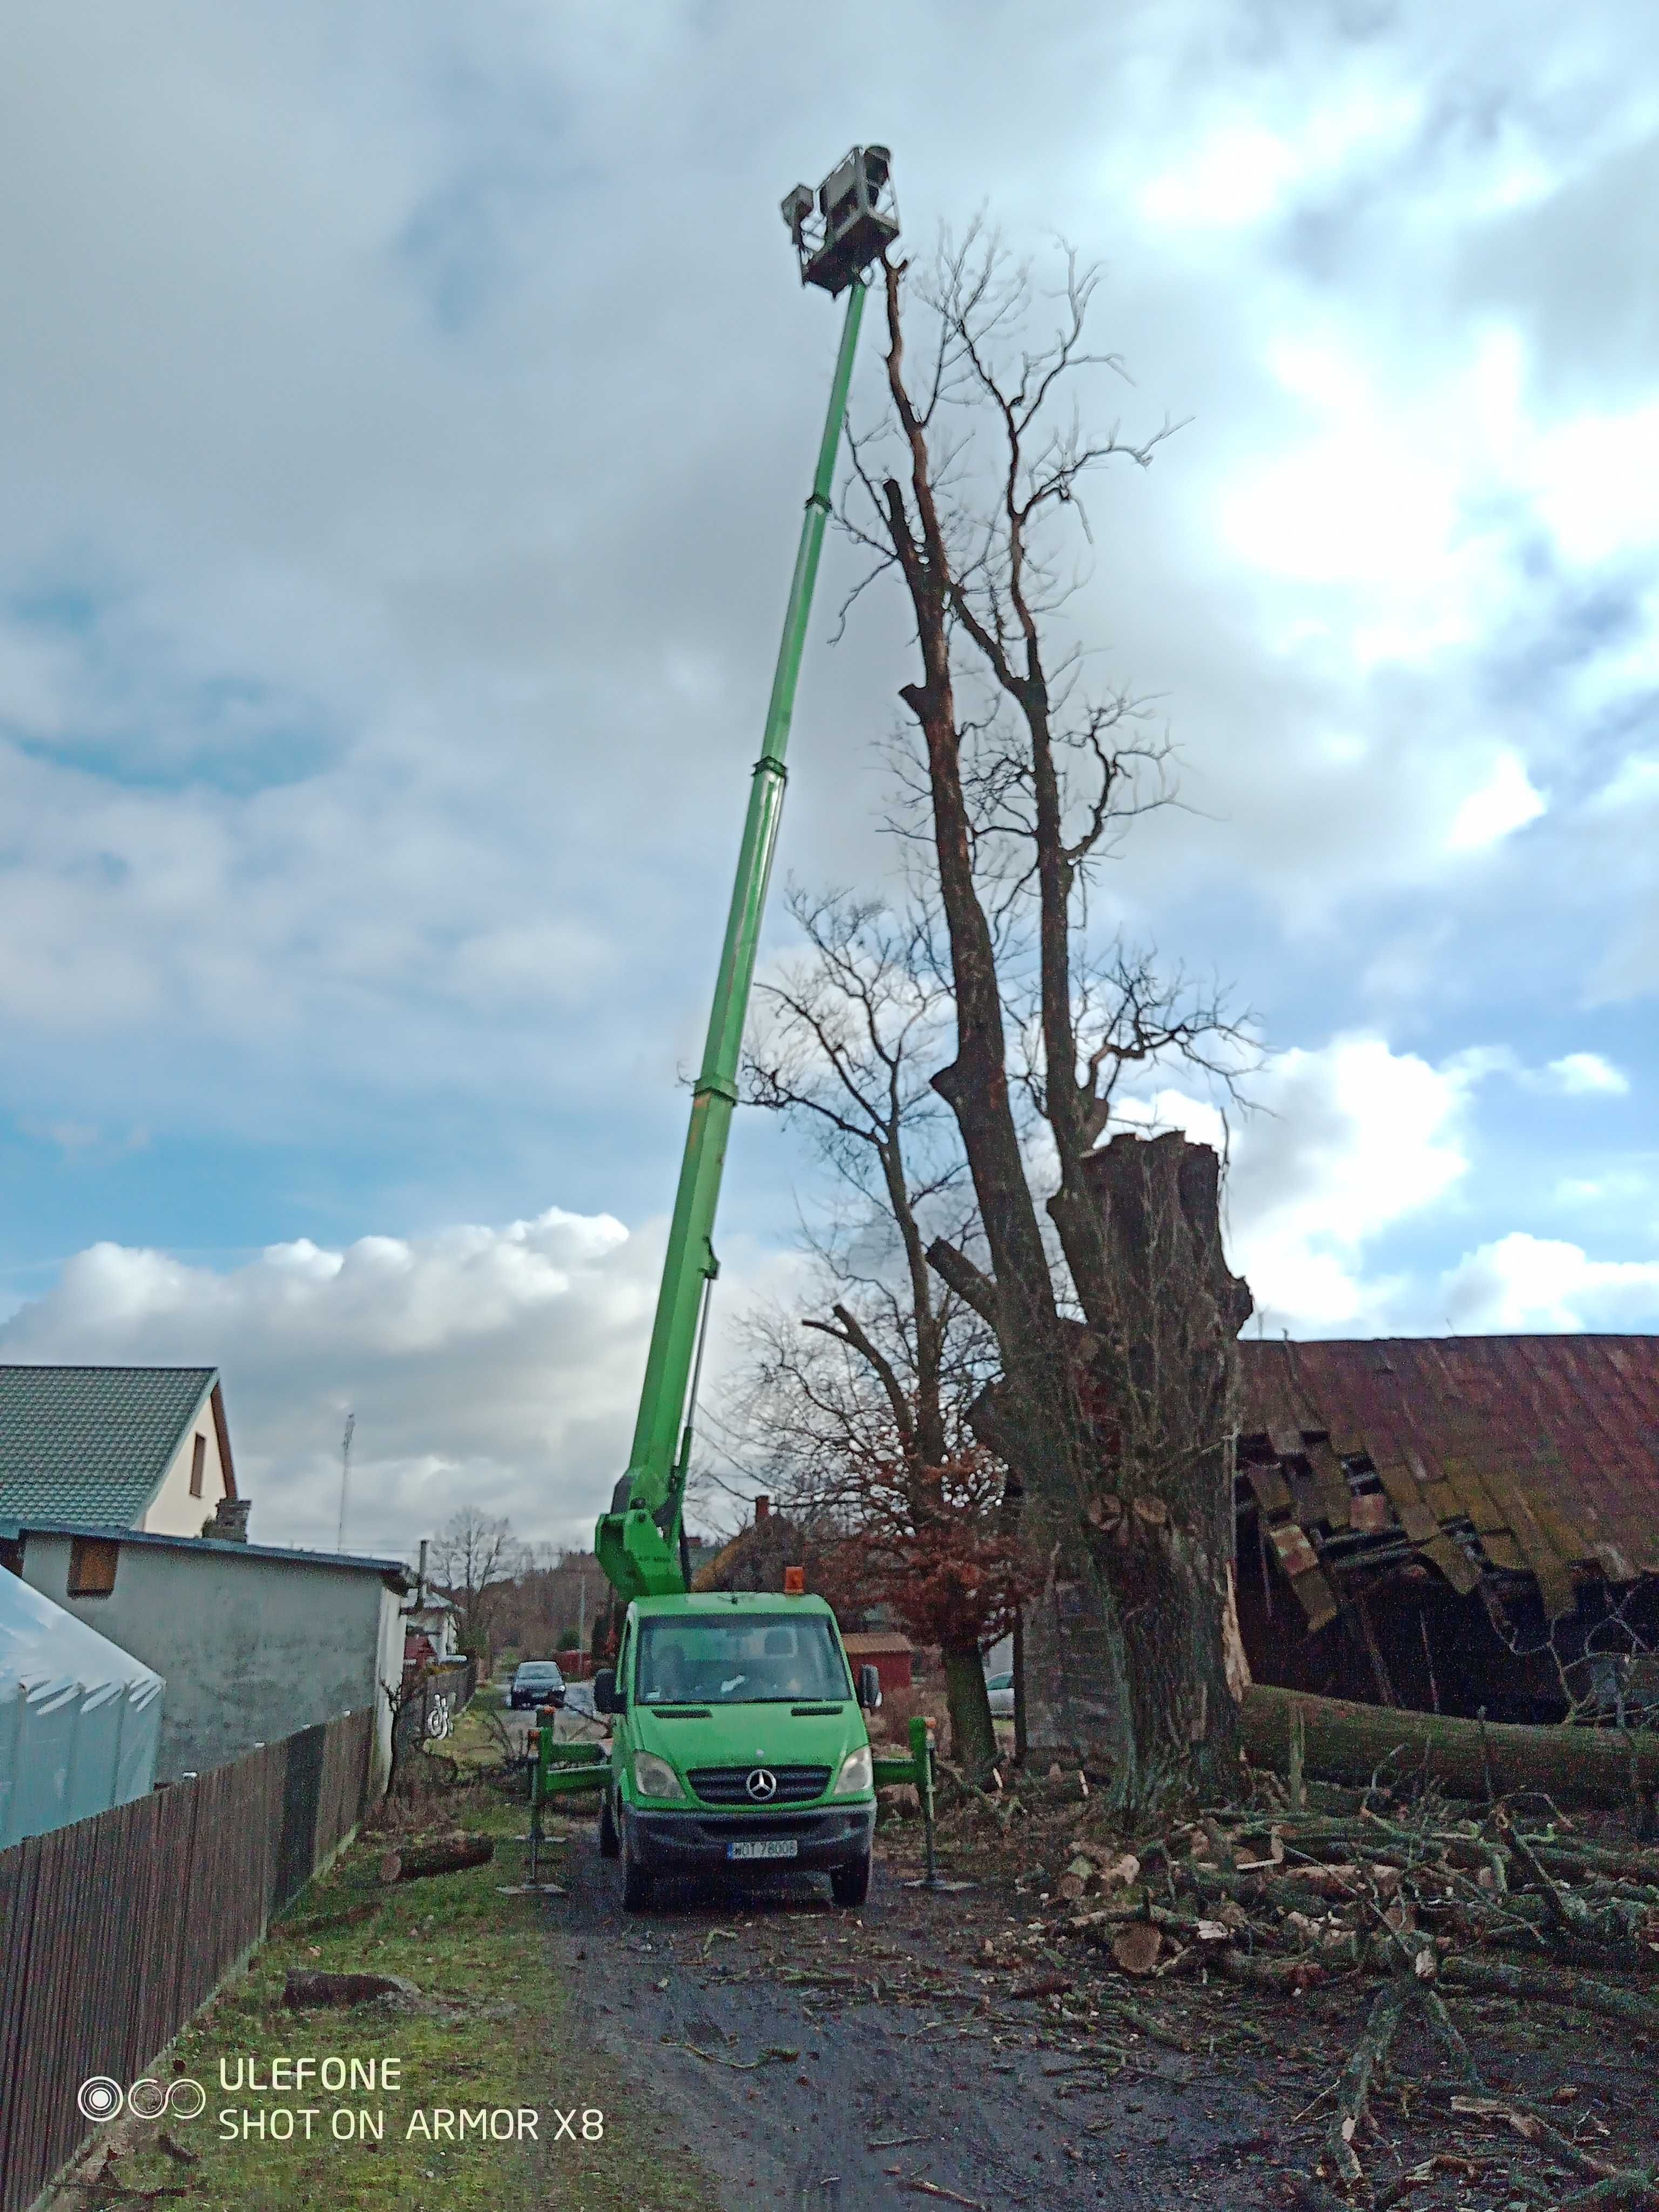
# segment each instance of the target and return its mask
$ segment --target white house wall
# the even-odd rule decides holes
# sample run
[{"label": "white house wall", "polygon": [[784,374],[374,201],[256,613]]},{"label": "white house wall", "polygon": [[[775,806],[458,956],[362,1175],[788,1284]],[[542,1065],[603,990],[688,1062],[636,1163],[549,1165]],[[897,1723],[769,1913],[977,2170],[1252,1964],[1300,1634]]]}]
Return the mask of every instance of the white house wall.
[{"label": "white house wall", "polygon": [[[173,1535],[200,1536],[204,1522],[228,1491],[210,1395],[204,1402],[191,1431],[184,1437],[157,1493],[137,1526],[147,1533]],[[205,1442],[201,1496],[191,1496],[190,1486],[196,1437],[199,1435]]]}]

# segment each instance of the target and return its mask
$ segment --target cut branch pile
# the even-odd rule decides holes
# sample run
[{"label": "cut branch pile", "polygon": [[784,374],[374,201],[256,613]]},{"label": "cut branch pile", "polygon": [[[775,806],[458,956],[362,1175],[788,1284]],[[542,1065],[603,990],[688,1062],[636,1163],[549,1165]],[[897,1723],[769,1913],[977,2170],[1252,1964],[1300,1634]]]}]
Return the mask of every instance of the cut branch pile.
[{"label": "cut branch pile", "polygon": [[1144,1979],[1209,1974],[1280,1996],[1371,1973],[1385,1978],[1337,2083],[1321,2167],[1349,2191],[1364,2179],[1356,2142],[1364,2126],[1369,2098],[1401,2026],[1415,2014],[1444,2050],[1464,2086],[1453,2110],[1499,2124],[1605,2189],[1595,2201],[1659,2206],[1652,2176],[1610,2165],[1523,2099],[1488,2087],[1446,2008],[1447,1995],[1498,1996],[1574,2008],[1659,2044],[1659,1850],[1599,1845],[1575,1835],[1564,1821],[1525,1824],[1500,1803],[1480,1819],[1460,1816],[1431,1789],[1411,1811],[1389,1817],[1363,1807],[1351,1814],[1240,1814],[1207,1819],[1124,1854],[1080,1845],[1048,1894],[1065,1916],[1051,1931],[1107,1952],[1121,1972]]}]

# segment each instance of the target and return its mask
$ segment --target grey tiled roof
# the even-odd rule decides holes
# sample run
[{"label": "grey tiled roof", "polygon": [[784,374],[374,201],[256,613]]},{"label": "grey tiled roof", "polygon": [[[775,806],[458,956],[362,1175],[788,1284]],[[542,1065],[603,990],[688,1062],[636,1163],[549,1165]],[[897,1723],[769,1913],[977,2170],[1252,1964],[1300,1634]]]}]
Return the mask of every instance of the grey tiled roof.
[{"label": "grey tiled roof", "polygon": [[135,1367],[0,1364],[0,1515],[14,1517],[48,1517],[131,1528],[149,1506],[181,1440],[218,1377],[212,1367]]}]

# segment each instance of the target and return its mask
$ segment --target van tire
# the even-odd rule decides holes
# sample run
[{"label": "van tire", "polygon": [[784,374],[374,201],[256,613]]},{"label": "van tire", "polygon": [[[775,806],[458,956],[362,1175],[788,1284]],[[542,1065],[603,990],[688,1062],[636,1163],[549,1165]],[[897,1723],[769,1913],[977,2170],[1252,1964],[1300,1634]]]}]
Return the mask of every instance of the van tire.
[{"label": "van tire", "polygon": [[629,1839],[625,1813],[621,1822],[620,1853],[623,1875],[622,1902],[625,1911],[636,1912],[648,1909],[653,1894],[654,1878],[651,1871],[642,1864],[635,1852],[629,1848]]},{"label": "van tire", "polygon": [[602,1791],[599,1814],[599,1845],[601,1856],[607,1859],[617,1859],[620,1850],[620,1841],[613,1812],[611,1792],[608,1787]]},{"label": "van tire", "polygon": [[860,1858],[831,1870],[830,1876],[833,1900],[838,1907],[851,1908],[863,1905],[867,1898],[872,1875],[872,1856],[867,1850]]}]

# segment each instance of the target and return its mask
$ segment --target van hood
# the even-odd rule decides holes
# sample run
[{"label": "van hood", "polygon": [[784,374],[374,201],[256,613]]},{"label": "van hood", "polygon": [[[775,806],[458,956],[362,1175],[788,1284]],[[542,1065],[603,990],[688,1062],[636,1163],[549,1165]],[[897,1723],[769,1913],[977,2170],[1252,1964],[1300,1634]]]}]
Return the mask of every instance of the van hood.
[{"label": "van hood", "polygon": [[767,1703],[672,1707],[661,1711],[637,1704],[629,1709],[630,1732],[636,1748],[662,1756],[683,1775],[703,1766],[823,1765],[830,1768],[830,1788],[845,1757],[869,1741],[861,1709],[852,1700],[842,1705]]}]

